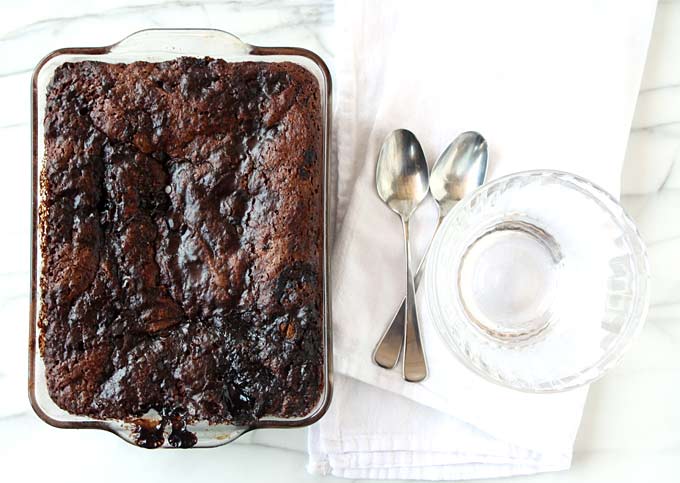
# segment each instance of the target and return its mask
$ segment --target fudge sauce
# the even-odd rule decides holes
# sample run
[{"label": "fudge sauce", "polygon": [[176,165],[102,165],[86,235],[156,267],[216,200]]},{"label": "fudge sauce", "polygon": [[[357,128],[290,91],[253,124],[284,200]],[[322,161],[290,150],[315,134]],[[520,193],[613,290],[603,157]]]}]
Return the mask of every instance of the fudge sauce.
[{"label": "fudge sauce", "polygon": [[[47,91],[44,125],[45,153],[41,182],[40,231],[42,252],[40,342],[49,392],[56,404],[70,413],[98,418],[133,421],[153,409],[173,423],[173,445],[189,446],[196,442],[185,431],[185,424],[200,420],[216,423],[249,424],[265,416],[290,417],[307,415],[319,401],[323,386],[322,272],[323,240],[322,141],[320,90],[315,76],[293,63],[239,62],[186,57],[159,63],[108,64],[88,61],[64,64],[57,69]],[[140,427],[145,444],[162,445],[147,429]]]}]

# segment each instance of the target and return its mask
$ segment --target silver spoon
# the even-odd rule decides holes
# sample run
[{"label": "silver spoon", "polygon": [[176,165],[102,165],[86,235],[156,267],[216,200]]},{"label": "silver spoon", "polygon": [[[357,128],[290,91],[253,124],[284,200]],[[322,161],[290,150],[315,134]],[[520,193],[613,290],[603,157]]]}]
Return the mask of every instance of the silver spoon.
[{"label": "silver spoon", "polygon": [[[488,156],[488,150],[486,141],[479,133],[471,131],[460,134],[444,151],[439,157],[432,170],[429,183],[430,190],[438,206],[439,214],[436,231],[445,217],[458,201],[484,183],[487,174]],[[405,299],[401,305],[374,350],[373,357],[375,363],[382,367],[390,369],[397,364],[402,346],[405,318]],[[427,251],[419,264],[415,277],[415,288],[419,285],[424,269]]]},{"label": "silver spoon", "polygon": [[411,266],[409,234],[409,220],[417,205],[426,197],[428,190],[428,168],[423,151],[414,134],[409,131],[401,129],[389,134],[383,144],[378,157],[376,172],[376,185],[379,196],[393,211],[400,215],[404,231],[407,275],[407,292],[405,300],[405,313],[400,342],[404,353],[403,378],[410,382],[419,382],[427,377],[427,369],[418,322],[415,291],[415,283]]}]

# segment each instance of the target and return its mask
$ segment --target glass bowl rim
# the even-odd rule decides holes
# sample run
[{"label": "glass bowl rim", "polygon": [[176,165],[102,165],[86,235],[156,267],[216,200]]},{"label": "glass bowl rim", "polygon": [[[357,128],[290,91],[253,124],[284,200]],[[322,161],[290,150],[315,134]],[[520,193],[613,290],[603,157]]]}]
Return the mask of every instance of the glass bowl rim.
[{"label": "glass bowl rim", "polygon": [[[547,169],[533,169],[511,173],[490,181],[469,194],[456,204],[446,216],[432,242],[432,251],[427,262],[434,261],[442,248],[444,235],[448,226],[453,224],[459,213],[495,186],[510,182],[515,179],[542,178],[563,180],[573,185],[584,185],[587,189],[587,197],[593,201],[600,202],[621,229],[621,233],[634,242],[639,250],[635,256],[636,260],[635,267],[641,267],[637,274],[638,283],[641,288],[630,311],[626,315],[624,335],[617,337],[621,342],[612,345],[598,361],[577,374],[562,377],[556,381],[565,382],[557,387],[537,387],[528,385],[514,385],[483,370],[475,364],[465,355],[465,351],[445,334],[443,327],[447,326],[454,331],[457,324],[468,324],[472,322],[455,322],[445,321],[433,294],[437,269],[437,264],[427,265],[425,292],[425,304],[440,339],[451,353],[466,367],[489,382],[521,392],[538,394],[563,392],[587,385],[601,378],[612,368],[617,365],[642,330],[649,310],[650,296],[650,272],[649,259],[646,246],[635,223],[617,199],[601,186],[577,174],[561,170]],[[637,319],[635,323],[629,323],[633,318]]]}]

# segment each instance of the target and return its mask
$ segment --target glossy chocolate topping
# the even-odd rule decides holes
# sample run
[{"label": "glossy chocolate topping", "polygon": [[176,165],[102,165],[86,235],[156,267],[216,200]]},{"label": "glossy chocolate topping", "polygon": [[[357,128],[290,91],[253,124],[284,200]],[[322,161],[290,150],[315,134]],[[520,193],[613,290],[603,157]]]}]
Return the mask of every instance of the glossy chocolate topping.
[{"label": "glossy chocolate topping", "polygon": [[[196,420],[247,424],[266,415],[286,417],[307,415],[320,398],[323,380],[322,301],[322,140],[319,84],[311,73],[292,63],[231,63],[210,59],[182,58],[162,63],[107,64],[95,62],[67,63],[58,68],[48,89],[45,122],[45,160],[41,178],[42,297],[41,344],[50,395],[59,406],[72,413],[95,417],[132,420],[153,409],[171,418],[175,445],[192,445],[182,425]],[[147,445],[159,444],[147,427],[144,438]]]}]

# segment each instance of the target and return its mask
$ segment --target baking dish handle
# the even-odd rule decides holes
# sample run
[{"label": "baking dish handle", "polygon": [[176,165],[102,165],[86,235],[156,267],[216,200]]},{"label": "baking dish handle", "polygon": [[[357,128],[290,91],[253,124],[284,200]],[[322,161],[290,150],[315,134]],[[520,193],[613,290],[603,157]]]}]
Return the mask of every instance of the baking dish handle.
[{"label": "baking dish handle", "polygon": [[252,46],[242,41],[234,35],[227,32],[215,29],[146,29],[134,33],[109,47],[109,52],[116,54],[138,54],[141,59],[150,52],[156,53],[160,50],[169,53],[184,55],[197,55],[218,58],[237,55],[246,55],[251,52]]}]

